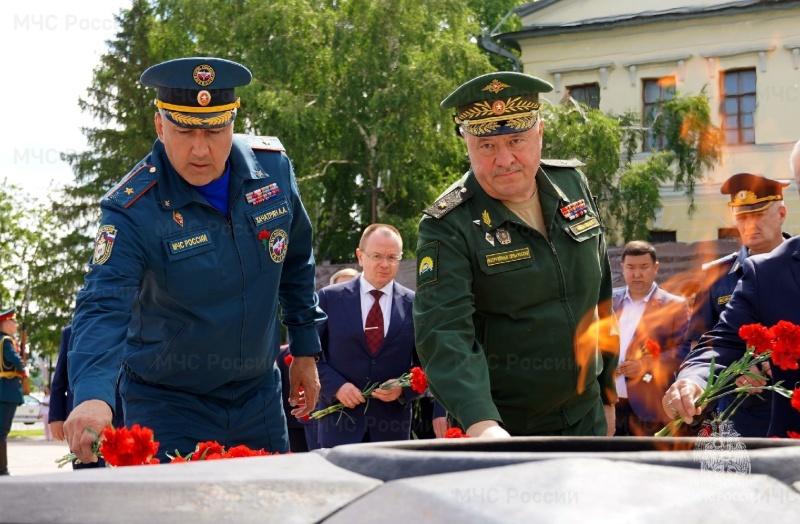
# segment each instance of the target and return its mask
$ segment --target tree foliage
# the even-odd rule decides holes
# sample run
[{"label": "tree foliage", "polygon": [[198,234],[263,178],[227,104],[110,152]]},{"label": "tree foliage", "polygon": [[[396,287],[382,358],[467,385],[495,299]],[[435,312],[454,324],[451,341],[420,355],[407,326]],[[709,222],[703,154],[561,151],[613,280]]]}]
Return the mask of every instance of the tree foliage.
[{"label": "tree foliage", "polygon": [[721,131],[711,123],[708,99],[704,91],[697,95],[687,96],[676,95],[674,99],[663,101],[657,107],[657,116],[651,130],[655,135],[664,137],[664,149],[653,154],[639,154],[646,130],[639,124],[641,116],[632,112],[621,115],[607,114],[578,103],[571,98],[562,104],[546,106],[543,111],[546,121],[543,156],[555,158],[578,158],[587,165],[582,169],[586,175],[592,192],[598,199],[610,244],[616,244],[619,237],[625,242],[635,239],[646,239],[657,213],[661,209],[660,189],[671,184],[676,189],[682,189],[689,198],[688,214],[694,211],[694,190],[696,183],[702,179],[706,170],[719,161],[721,154]]}]

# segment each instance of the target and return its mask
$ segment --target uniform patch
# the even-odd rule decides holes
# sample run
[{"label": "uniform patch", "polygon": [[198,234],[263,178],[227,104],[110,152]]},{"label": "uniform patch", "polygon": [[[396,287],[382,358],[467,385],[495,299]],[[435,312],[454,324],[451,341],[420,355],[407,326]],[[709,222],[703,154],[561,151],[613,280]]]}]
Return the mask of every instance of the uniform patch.
[{"label": "uniform patch", "polygon": [[184,227],[184,220],[182,215],[179,211],[175,210],[173,212],[173,219],[180,227]]},{"label": "uniform patch", "polygon": [[100,227],[97,234],[94,249],[93,264],[103,264],[108,260],[111,254],[117,232],[117,229],[112,225],[106,225]]},{"label": "uniform patch", "polygon": [[504,252],[488,254],[486,256],[486,260],[487,266],[492,266],[500,264],[515,262],[515,261],[532,258],[529,246],[524,248],[522,248]]},{"label": "uniform patch", "polygon": [[591,217],[577,224],[569,226],[570,230],[577,235],[586,231],[600,226],[599,220],[595,217]]},{"label": "uniform patch", "polygon": [[417,289],[425,285],[432,284],[438,282],[438,241],[434,241],[421,246],[417,251],[418,272],[417,279]]},{"label": "uniform patch", "polygon": [[245,194],[246,201],[253,205],[257,205],[272,198],[281,192],[280,191],[276,183],[271,183],[271,184]]},{"label": "uniform patch", "polygon": [[718,305],[723,305],[727,304],[730,300],[731,299],[731,295],[725,295],[727,296],[722,296],[718,298]]},{"label": "uniform patch", "polygon": [[271,232],[269,239],[269,252],[270,256],[275,263],[281,263],[285,258],[288,246],[288,235],[283,229],[276,229]]},{"label": "uniform patch", "polygon": [[211,243],[211,239],[210,234],[206,231],[199,231],[188,236],[168,241],[168,246],[170,251],[173,255],[201,247],[205,246]]}]

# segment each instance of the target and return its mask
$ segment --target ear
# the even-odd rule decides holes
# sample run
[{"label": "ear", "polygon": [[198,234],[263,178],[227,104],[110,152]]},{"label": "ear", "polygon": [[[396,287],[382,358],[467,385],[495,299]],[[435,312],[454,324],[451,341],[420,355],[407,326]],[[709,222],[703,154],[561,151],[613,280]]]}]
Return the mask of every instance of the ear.
[{"label": "ear", "polygon": [[362,262],[363,252],[358,248],[356,248],[355,252],[356,254],[359,266],[363,268],[364,267]]},{"label": "ear", "polygon": [[163,137],[164,133],[164,127],[161,114],[157,111],[154,115],[154,123],[158,138],[163,144],[164,141]]}]

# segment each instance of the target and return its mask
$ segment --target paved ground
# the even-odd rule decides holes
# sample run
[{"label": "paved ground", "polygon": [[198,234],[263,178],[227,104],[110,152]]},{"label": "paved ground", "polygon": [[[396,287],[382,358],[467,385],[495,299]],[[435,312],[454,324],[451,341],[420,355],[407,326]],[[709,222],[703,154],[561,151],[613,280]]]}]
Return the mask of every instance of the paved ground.
[{"label": "paved ground", "polygon": [[[60,474],[72,472],[71,466],[67,465],[60,470],[55,461],[70,452],[65,442],[53,441],[47,442],[43,436],[36,437],[28,437],[10,438],[7,443],[9,470],[15,476],[56,473]],[[14,424],[11,429],[42,429],[42,423],[36,423],[32,425]]]}]

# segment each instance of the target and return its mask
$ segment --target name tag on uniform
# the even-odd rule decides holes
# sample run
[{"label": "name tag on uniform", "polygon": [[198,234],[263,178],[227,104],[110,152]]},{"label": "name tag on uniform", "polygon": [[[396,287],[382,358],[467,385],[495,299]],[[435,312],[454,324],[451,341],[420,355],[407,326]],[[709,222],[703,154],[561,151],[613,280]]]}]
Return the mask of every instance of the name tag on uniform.
[{"label": "name tag on uniform", "polygon": [[264,209],[259,209],[250,215],[251,218],[256,228],[280,218],[291,215],[285,198],[282,198],[273,204],[266,206],[262,206]]},{"label": "name tag on uniform", "polygon": [[486,257],[487,266],[492,266],[500,264],[509,263],[525,259],[531,259],[530,247],[526,247],[509,251],[497,253],[487,254]]},{"label": "name tag on uniform", "polygon": [[595,227],[599,227],[600,223],[596,217],[591,217],[577,224],[571,225],[569,227],[572,232],[577,235]]},{"label": "name tag on uniform", "polygon": [[173,255],[181,253],[211,244],[211,238],[208,231],[199,231],[188,236],[168,241],[167,243],[170,251]]}]

